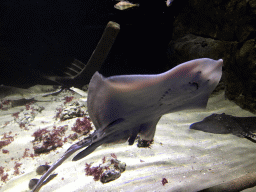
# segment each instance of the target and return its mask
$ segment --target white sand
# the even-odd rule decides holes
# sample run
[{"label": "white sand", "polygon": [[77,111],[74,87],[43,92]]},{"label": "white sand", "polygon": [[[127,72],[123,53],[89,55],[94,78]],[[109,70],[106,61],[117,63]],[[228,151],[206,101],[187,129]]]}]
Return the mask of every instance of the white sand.
[{"label": "white sand", "polygon": [[[130,146],[126,143],[111,145],[107,147],[100,147],[91,154],[85,158],[76,162],[71,161],[72,157],[67,160],[58,168],[53,172],[58,174],[55,178],[41,188],[40,192],[47,192],[51,191],[58,192],[68,191],[72,192],[85,191],[178,191],[196,191],[228,181],[252,172],[256,171],[255,161],[256,157],[256,144],[244,138],[239,138],[233,135],[221,135],[208,133],[188,129],[191,123],[199,121],[213,113],[224,113],[236,116],[256,116],[249,112],[241,109],[233,103],[224,99],[224,92],[211,96],[206,110],[196,111],[184,111],[168,114],[162,117],[158,124],[153,145],[149,148],[138,148],[136,144]],[[25,148],[30,148],[29,153],[34,153],[31,141],[35,138],[31,136],[36,130],[48,127],[64,125],[68,125],[69,130],[66,135],[72,133],[70,130],[76,119],[67,120],[62,122],[54,119],[56,113],[55,109],[63,104],[63,99],[65,95],[72,95],[69,91],[56,96],[48,96],[47,99],[55,98],[59,98],[59,101],[49,102],[36,102],[40,106],[44,106],[45,110],[38,114],[27,130],[22,129],[13,121],[6,126],[0,127],[0,139],[4,133],[12,131],[11,135],[14,136],[14,141],[3,149],[9,150],[9,154],[3,154],[1,149],[0,156],[0,164],[9,175],[7,183],[0,181],[0,191],[11,192],[22,192],[29,191],[28,186],[30,179],[35,178],[41,178],[35,171],[38,166],[47,163],[53,164],[73,143],[68,142],[64,144],[62,148],[58,148],[54,151],[33,158],[29,157],[22,158]],[[104,156],[110,156],[110,153],[115,153],[118,159],[126,163],[126,171],[122,173],[121,177],[114,181],[104,184],[99,181],[94,181],[92,176],[86,176],[84,171],[85,163],[93,163],[92,166],[98,166]],[[25,108],[25,106],[11,108],[6,111],[0,111],[0,125],[4,125],[5,121],[10,121],[14,119],[11,114]],[[15,162],[22,163],[20,170],[20,174],[16,176],[13,175]],[[163,186],[162,178],[166,178],[169,182]],[[78,94],[75,99],[79,99]]]}]

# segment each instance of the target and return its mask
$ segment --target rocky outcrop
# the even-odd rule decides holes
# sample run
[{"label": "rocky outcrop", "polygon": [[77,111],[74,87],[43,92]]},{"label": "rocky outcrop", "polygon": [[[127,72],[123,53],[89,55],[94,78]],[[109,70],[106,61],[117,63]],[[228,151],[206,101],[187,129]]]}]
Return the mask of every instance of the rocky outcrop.
[{"label": "rocky outcrop", "polygon": [[185,61],[202,57],[208,57],[214,59],[222,58],[224,60],[223,75],[222,81],[225,85],[225,93],[228,99],[232,100],[238,104],[239,106],[252,112],[256,113],[256,0],[231,0],[227,1],[221,0],[217,1],[211,0],[190,0],[185,3],[181,11],[175,19],[174,25],[173,40],[170,42],[168,50],[168,57],[171,63],[175,65]]}]

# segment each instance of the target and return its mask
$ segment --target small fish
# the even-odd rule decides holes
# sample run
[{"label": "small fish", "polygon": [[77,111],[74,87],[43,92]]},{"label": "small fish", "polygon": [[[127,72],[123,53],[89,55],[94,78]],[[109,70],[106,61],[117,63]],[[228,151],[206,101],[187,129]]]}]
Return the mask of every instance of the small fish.
[{"label": "small fish", "polygon": [[53,86],[49,86],[51,89],[46,91],[44,87],[48,87],[48,86],[44,86],[36,85],[27,89],[19,88],[11,86],[0,85],[0,100],[19,100],[26,99],[24,100],[36,99],[36,100],[41,97],[43,97],[54,94],[60,93],[63,89],[60,85],[56,88],[51,87]]},{"label": "small fish", "polygon": [[174,0],[167,0],[166,3],[167,7],[171,6]]},{"label": "small fish", "polygon": [[127,1],[122,1],[118,2],[118,3],[114,5],[114,9],[115,8],[119,10],[124,10],[134,7],[139,7],[139,4],[134,4]]}]

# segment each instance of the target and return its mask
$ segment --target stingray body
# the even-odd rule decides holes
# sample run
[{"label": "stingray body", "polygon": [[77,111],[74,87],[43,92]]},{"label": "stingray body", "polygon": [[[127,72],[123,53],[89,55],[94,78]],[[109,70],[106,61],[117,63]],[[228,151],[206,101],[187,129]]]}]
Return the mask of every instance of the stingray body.
[{"label": "stingray body", "polygon": [[[114,76],[106,78],[96,72],[90,82],[88,90],[88,99],[87,104],[88,108],[88,112],[96,129],[92,136],[91,142],[96,146],[106,142],[114,142],[121,139],[128,140],[129,144],[133,144],[138,133],[143,140],[152,140],[154,136],[157,123],[163,114],[169,113],[186,109],[204,108],[206,107],[209,96],[216,86],[221,78],[223,61],[221,59],[217,61],[211,59],[203,58],[194,60],[181,64],[174,68],[164,73],[156,75],[128,75]],[[77,160],[82,158],[92,151],[88,148],[78,154],[73,160]]]},{"label": "stingray body", "polygon": [[39,180],[33,191],[38,191],[46,177],[71,155],[78,150],[87,147],[73,158],[73,161],[79,160],[94,151],[96,148],[105,143],[110,143],[122,140],[126,142],[127,138],[131,146],[138,134],[144,140],[152,140],[154,137],[156,126],[162,115],[180,110],[202,108],[206,107],[209,96],[220,80],[222,73],[223,60],[214,60],[206,58],[201,58],[183,63],[168,71],[161,74],[153,75],[128,75],[114,76],[106,78],[97,72],[93,76],[89,84],[87,105],[89,115],[96,129],[90,136],[79,142],[71,146],[66,152]]},{"label": "stingray body", "polygon": [[239,137],[247,137],[256,140],[256,135],[252,133],[256,131],[256,117],[237,117],[229,115],[224,114],[226,113],[219,114],[215,114],[215,113],[205,118],[201,121],[196,123],[194,123],[189,127],[192,129],[218,134],[231,134],[235,135]]}]

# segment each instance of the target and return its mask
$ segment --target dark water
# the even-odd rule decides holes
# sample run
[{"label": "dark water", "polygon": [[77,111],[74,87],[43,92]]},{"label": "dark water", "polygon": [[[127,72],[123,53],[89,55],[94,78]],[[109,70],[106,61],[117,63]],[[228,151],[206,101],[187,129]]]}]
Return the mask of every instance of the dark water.
[{"label": "dark water", "polygon": [[0,40],[2,49],[1,53],[0,78],[1,84],[16,85],[20,86],[37,82],[46,83],[44,79],[41,78],[41,74],[53,75],[63,75],[63,70],[74,58],[79,60],[86,64],[97,44],[107,23],[111,20],[117,22],[121,25],[121,30],[109,55],[102,67],[101,72],[106,76],[118,74],[144,73],[158,73],[166,70],[167,61],[166,54],[166,49],[171,37],[171,17],[167,17],[166,5],[164,1],[151,5],[141,0],[139,9],[136,9],[125,12],[120,11],[113,8],[116,1],[96,0],[89,3],[86,1],[66,1],[22,2],[6,1],[1,3],[4,11],[1,14]]}]

